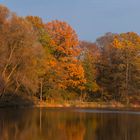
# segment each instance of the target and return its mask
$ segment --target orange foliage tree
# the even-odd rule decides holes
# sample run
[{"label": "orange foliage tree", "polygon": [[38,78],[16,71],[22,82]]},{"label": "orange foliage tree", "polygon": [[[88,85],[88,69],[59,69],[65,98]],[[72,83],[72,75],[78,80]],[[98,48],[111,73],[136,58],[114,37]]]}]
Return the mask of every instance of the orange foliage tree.
[{"label": "orange foliage tree", "polygon": [[67,89],[74,89],[78,87],[78,89],[83,90],[84,88],[85,79],[84,76],[84,71],[81,64],[80,63],[77,58],[78,55],[80,50],[78,48],[79,43],[77,35],[70,25],[65,22],[64,22],[56,20],[46,24],[46,29],[50,36],[52,40],[53,53],[55,60],[53,68],[55,72],[56,75],[55,80],[57,81],[57,85],[62,88]]}]

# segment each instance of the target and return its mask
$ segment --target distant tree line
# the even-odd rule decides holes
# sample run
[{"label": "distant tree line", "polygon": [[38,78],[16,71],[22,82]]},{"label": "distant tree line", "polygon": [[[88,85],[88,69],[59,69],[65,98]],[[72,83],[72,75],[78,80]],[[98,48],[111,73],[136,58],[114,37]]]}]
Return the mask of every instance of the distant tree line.
[{"label": "distant tree line", "polygon": [[18,16],[7,8],[1,5],[0,8],[0,99],[8,95],[14,96],[13,95],[37,97],[42,100],[71,100],[94,101],[112,101],[110,100],[127,102],[139,100],[140,96],[140,36],[133,32],[124,33],[118,34],[108,33],[96,40],[97,42],[79,41],[76,33],[72,27],[67,23],[62,21],[56,20],[46,23],[44,23],[40,17],[34,16],[20,17]]}]

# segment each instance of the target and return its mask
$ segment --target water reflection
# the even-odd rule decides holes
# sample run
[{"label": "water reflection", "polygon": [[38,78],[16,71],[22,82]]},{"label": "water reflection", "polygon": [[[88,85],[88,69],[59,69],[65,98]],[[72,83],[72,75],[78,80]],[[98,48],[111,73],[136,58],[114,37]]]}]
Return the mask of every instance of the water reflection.
[{"label": "water reflection", "polygon": [[4,109],[0,109],[0,140],[140,140],[140,114],[114,113],[90,113],[84,111],[80,112],[72,110],[56,109]]}]

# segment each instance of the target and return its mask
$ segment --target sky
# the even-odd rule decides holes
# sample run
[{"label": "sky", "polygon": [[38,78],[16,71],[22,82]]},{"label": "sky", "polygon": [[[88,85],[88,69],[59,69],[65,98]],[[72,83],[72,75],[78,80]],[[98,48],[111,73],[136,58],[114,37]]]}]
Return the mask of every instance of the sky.
[{"label": "sky", "polygon": [[20,16],[34,15],[39,16],[47,23],[48,22],[55,19],[65,21],[67,22],[74,28],[78,35],[80,40],[94,41],[99,37],[103,35],[108,32],[118,33],[125,32],[133,31],[138,33],[139,35],[140,31],[140,0],[0,0],[0,4],[7,6],[10,10],[15,12]]}]

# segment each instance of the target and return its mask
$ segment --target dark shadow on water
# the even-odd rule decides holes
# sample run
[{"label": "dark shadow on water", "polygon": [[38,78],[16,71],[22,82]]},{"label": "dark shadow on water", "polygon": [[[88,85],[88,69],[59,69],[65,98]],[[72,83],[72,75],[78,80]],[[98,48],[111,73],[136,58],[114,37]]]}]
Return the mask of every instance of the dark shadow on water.
[{"label": "dark shadow on water", "polygon": [[0,107],[20,107],[29,106],[33,106],[34,104],[33,100],[31,98],[24,96],[22,96],[14,94],[15,95],[11,94],[8,94],[0,98]]}]

